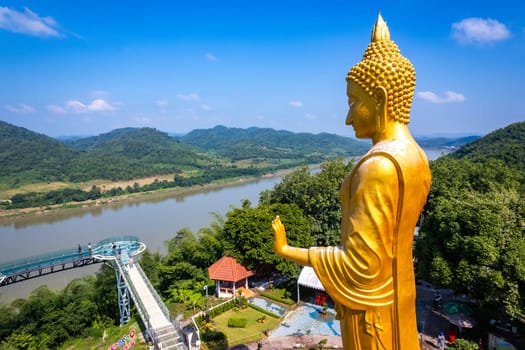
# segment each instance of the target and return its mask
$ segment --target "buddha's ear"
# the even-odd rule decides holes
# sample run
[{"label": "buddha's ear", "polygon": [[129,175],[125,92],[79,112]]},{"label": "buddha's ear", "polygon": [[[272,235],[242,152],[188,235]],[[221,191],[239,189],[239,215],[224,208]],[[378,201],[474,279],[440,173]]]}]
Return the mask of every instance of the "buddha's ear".
[{"label": "buddha's ear", "polygon": [[373,91],[373,94],[376,101],[376,115],[377,131],[382,132],[386,126],[387,120],[387,108],[388,94],[386,89],[382,86],[376,86]]}]

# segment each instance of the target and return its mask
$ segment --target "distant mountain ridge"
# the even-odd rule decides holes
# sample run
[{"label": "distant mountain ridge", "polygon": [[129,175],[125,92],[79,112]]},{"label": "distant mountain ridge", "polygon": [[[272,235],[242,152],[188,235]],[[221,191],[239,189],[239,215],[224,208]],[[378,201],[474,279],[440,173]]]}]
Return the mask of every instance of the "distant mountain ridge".
[{"label": "distant mountain ridge", "polygon": [[[65,182],[78,182],[100,179],[113,181],[128,180],[166,174],[181,174],[185,176],[199,176],[207,178],[235,176],[239,174],[253,175],[296,166],[317,163],[338,157],[360,156],[369,149],[371,143],[328,133],[313,134],[254,127],[244,129],[219,126],[209,129],[198,129],[177,138],[153,128],[120,128],[96,136],[84,137],[61,137],[61,141],[5,122],[0,122],[0,188],[15,188],[25,184],[60,181]],[[439,139],[434,141],[427,139],[423,147],[439,147],[457,144],[458,140]]]},{"label": "distant mountain ridge", "polygon": [[217,126],[211,129],[197,129],[179,138],[181,142],[193,145],[232,159],[237,160],[255,158],[263,156],[270,158],[279,158],[286,154],[298,154],[306,158],[323,158],[327,159],[342,156],[359,156],[366,152],[369,147],[369,143],[327,133],[314,134],[306,133],[295,133],[288,131],[253,127],[245,129]]},{"label": "distant mountain ridge", "polygon": [[27,184],[53,182],[78,182],[100,179],[113,181],[128,180],[166,174],[179,174],[213,179],[247,175],[255,175],[280,169],[319,162],[337,157],[347,157],[361,154],[368,148],[365,143],[334,135],[324,134],[315,135],[303,133],[298,134],[270,129],[251,128],[246,130],[233,128],[219,127],[207,130],[199,130],[178,138],[152,128],[126,128],[118,129],[96,136],[81,138],[67,138],[61,137],[62,141],[19,127],[0,121],[0,190],[18,187]]},{"label": "distant mountain ridge", "polygon": [[525,121],[514,123],[490,133],[485,136],[463,146],[455,152],[449,154],[450,157],[457,158],[464,158],[474,162],[484,162],[490,158],[498,159],[502,161],[509,167],[523,171],[525,171]]}]

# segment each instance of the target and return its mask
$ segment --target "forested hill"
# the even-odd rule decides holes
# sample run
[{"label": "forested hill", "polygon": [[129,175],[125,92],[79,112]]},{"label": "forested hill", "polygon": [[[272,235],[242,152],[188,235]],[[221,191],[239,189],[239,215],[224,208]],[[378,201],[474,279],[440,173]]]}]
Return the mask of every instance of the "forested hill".
[{"label": "forested hill", "polygon": [[11,185],[15,186],[26,178],[31,178],[35,182],[41,181],[42,182],[51,180],[59,177],[66,172],[69,165],[73,160],[80,156],[77,152],[58,141],[50,137],[19,127],[0,121],[0,179],[5,182],[8,178]]},{"label": "forested hill", "polygon": [[0,121],[0,185],[15,187],[26,184],[57,181],[68,182],[78,182],[99,179],[116,181],[195,170],[214,165],[218,162],[217,157],[209,154],[190,145],[185,145],[157,130],[148,128],[132,129],[133,128],[118,129],[106,134],[75,141],[65,144],[46,136]]},{"label": "forested hill", "polygon": [[0,189],[14,188],[27,184],[59,181],[64,182],[78,182],[100,179],[116,181],[167,174],[177,174],[185,178],[196,178],[197,183],[239,176],[255,176],[281,169],[320,162],[338,157],[356,156],[364,153],[369,146],[365,143],[339,136],[327,134],[314,135],[305,133],[295,134],[291,132],[268,129],[251,128],[246,130],[221,127],[205,130],[197,130],[179,139],[152,128],[129,128],[117,129],[101,135],[60,142],[49,137],[0,121]]},{"label": "forested hill", "polygon": [[464,158],[476,162],[485,162],[490,158],[502,160],[507,166],[521,171],[525,171],[525,121],[512,124],[504,128],[499,129],[485,136],[463,146],[455,152],[448,155],[451,157],[459,159]]},{"label": "forested hill", "polygon": [[306,133],[295,133],[287,131],[253,127],[247,129],[233,128],[222,126],[217,126],[211,129],[201,129],[195,130],[180,138],[181,142],[196,146],[234,160],[250,159],[264,157],[272,159],[295,157],[303,157],[315,162],[338,157],[358,156],[364,154],[370,147],[369,143],[337,135],[325,133],[316,134]]},{"label": "forested hill", "polygon": [[[339,157],[360,156],[369,149],[370,143],[332,134],[295,133],[288,131],[252,127],[247,129],[231,128],[220,126],[203,130],[195,130],[184,136],[176,138],[152,128],[123,128],[92,137],[77,138],[61,142],[44,135],[0,121],[0,189],[16,188],[26,184],[53,182],[79,182],[101,179],[113,181],[127,180],[167,174],[173,174],[186,179],[191,178],[200,183],[239,176],[255,176],[281,169],[321,162]],[[456,141],[449,139],[427,139],[428,147],[442,146]]]},{"label": "forested hill", "polygon": [[152,128],[121,128],[96,136],[85,138],[70,142],[65,142],[75,149],[88,152],[93,156],[114,157],[132,160],[138,160],[142,163],[159,165],[164,164],[177,164],[182,167],[194,165],[199,161],[212,161],[204,154],[205,152],[193,146],[180,143],[179,141],[165,133]]}]

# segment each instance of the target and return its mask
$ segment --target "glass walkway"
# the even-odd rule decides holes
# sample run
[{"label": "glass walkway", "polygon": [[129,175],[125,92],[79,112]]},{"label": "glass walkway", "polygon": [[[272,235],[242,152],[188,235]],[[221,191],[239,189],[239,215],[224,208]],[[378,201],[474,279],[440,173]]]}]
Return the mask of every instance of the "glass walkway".
[{"label": "glass walkway", "polygon": [[121,325],[130,320],[130,295],[146,327],[145,337],[150,339],[155,349],[164,349],[185,350],[193,347],[187,345],[182,331],[177,321],[173,320],[167,308],[143,271],[139,263],[134,258],[144,251],[146,247],[136,236],[122,236],[109,238],[92,245],[91,244],[34,256],[0,264],[0,287],[53,273],[106,261],[115,269],[117,279],[118,299]]}]

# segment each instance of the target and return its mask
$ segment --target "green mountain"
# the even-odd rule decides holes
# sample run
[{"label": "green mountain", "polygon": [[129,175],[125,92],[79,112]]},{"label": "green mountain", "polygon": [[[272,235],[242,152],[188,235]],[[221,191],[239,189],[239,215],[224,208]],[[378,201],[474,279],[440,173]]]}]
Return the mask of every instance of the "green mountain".
[{"label": "green mountain", "polygon": [[19,127],[0,121],[0,181],[8,183],[12,186],[16,186],[21,183],[36,182],[45,182],[58,180],[66,178],[69,171],[69,164],[80,155],[78,152],[66,146],[60,142],[50,137]]},{"label": "green mountain", "polygon": [[287,131],[253,127],[248,129],[230,128],[223,126],[217,126],[211,129],[201,129],[195,130],[180,138],[181,142],[193,145],[235,161],[260,158],[273,159],[300,159],[305,160],[309,163],[314,163],[338,157],[347,157],[363,155],[369,148],[369,143],[327,133],[314,134],[306,133],[294,133]]},{"label": "green mountain", "polygon": [[97,136],[82,139],[74,141],[68,144],[74,149],[88,152],[93,157],[124,159],[130,162],[136,163],[137,166],[153,166],[160,170],[168,164],[178,165],[179,169],[187,167],[199,167],[206,164],[211,164],[214,160],[206,152],[193,146],[181,143],[176,139],[171,137],[166,133],[150,128],[122,128]]},{"label": "green mountain", "polygon": [[[100,179],[115,181],[167,174],[180,174],[178,181],[191,184],[190,178],[202,183],[220,179],[241,176],[254,176],[280,169],[321,162],[338,157],[360,156],[369,149],[370,143],[327,133],[314,134],[293,132],[256,127],[245,129],[218,126],[211,129],[195,130],[183,136],[174,137],[152,128],[124,128],[91,137],[61,138],[62,142],[38,133],[0,121],[0,188],[15,188],[26,184],[59,181],[78,182]],[[455,140],[429,140],[428,144],[448,145]]]},{"label": "green mountain", "polygon": [[504,162],[507,166],[521,171],[525,171],[525,122],[519,122],[510,125],[504,128],[498,129],[490,133],[485,136],[463,146],[458,150],[448,155],[451,157],[460,159],[465,158],[474,162],[485,162],[490,158],[498,159]]},{"label": "green mountain", "polygon": [[64,143],[44,135],[0,121],[0,184],[12,187],[33,183],[60,181],[82,182],[95,179],[124,180],[164,174],[170,174],[197,170],[214,166],[219,162],[218,157],[189,145],[182,144],[165,133],[149,128],[135,129],[131,128],[119,129],[94,137],[68,141]]}]

